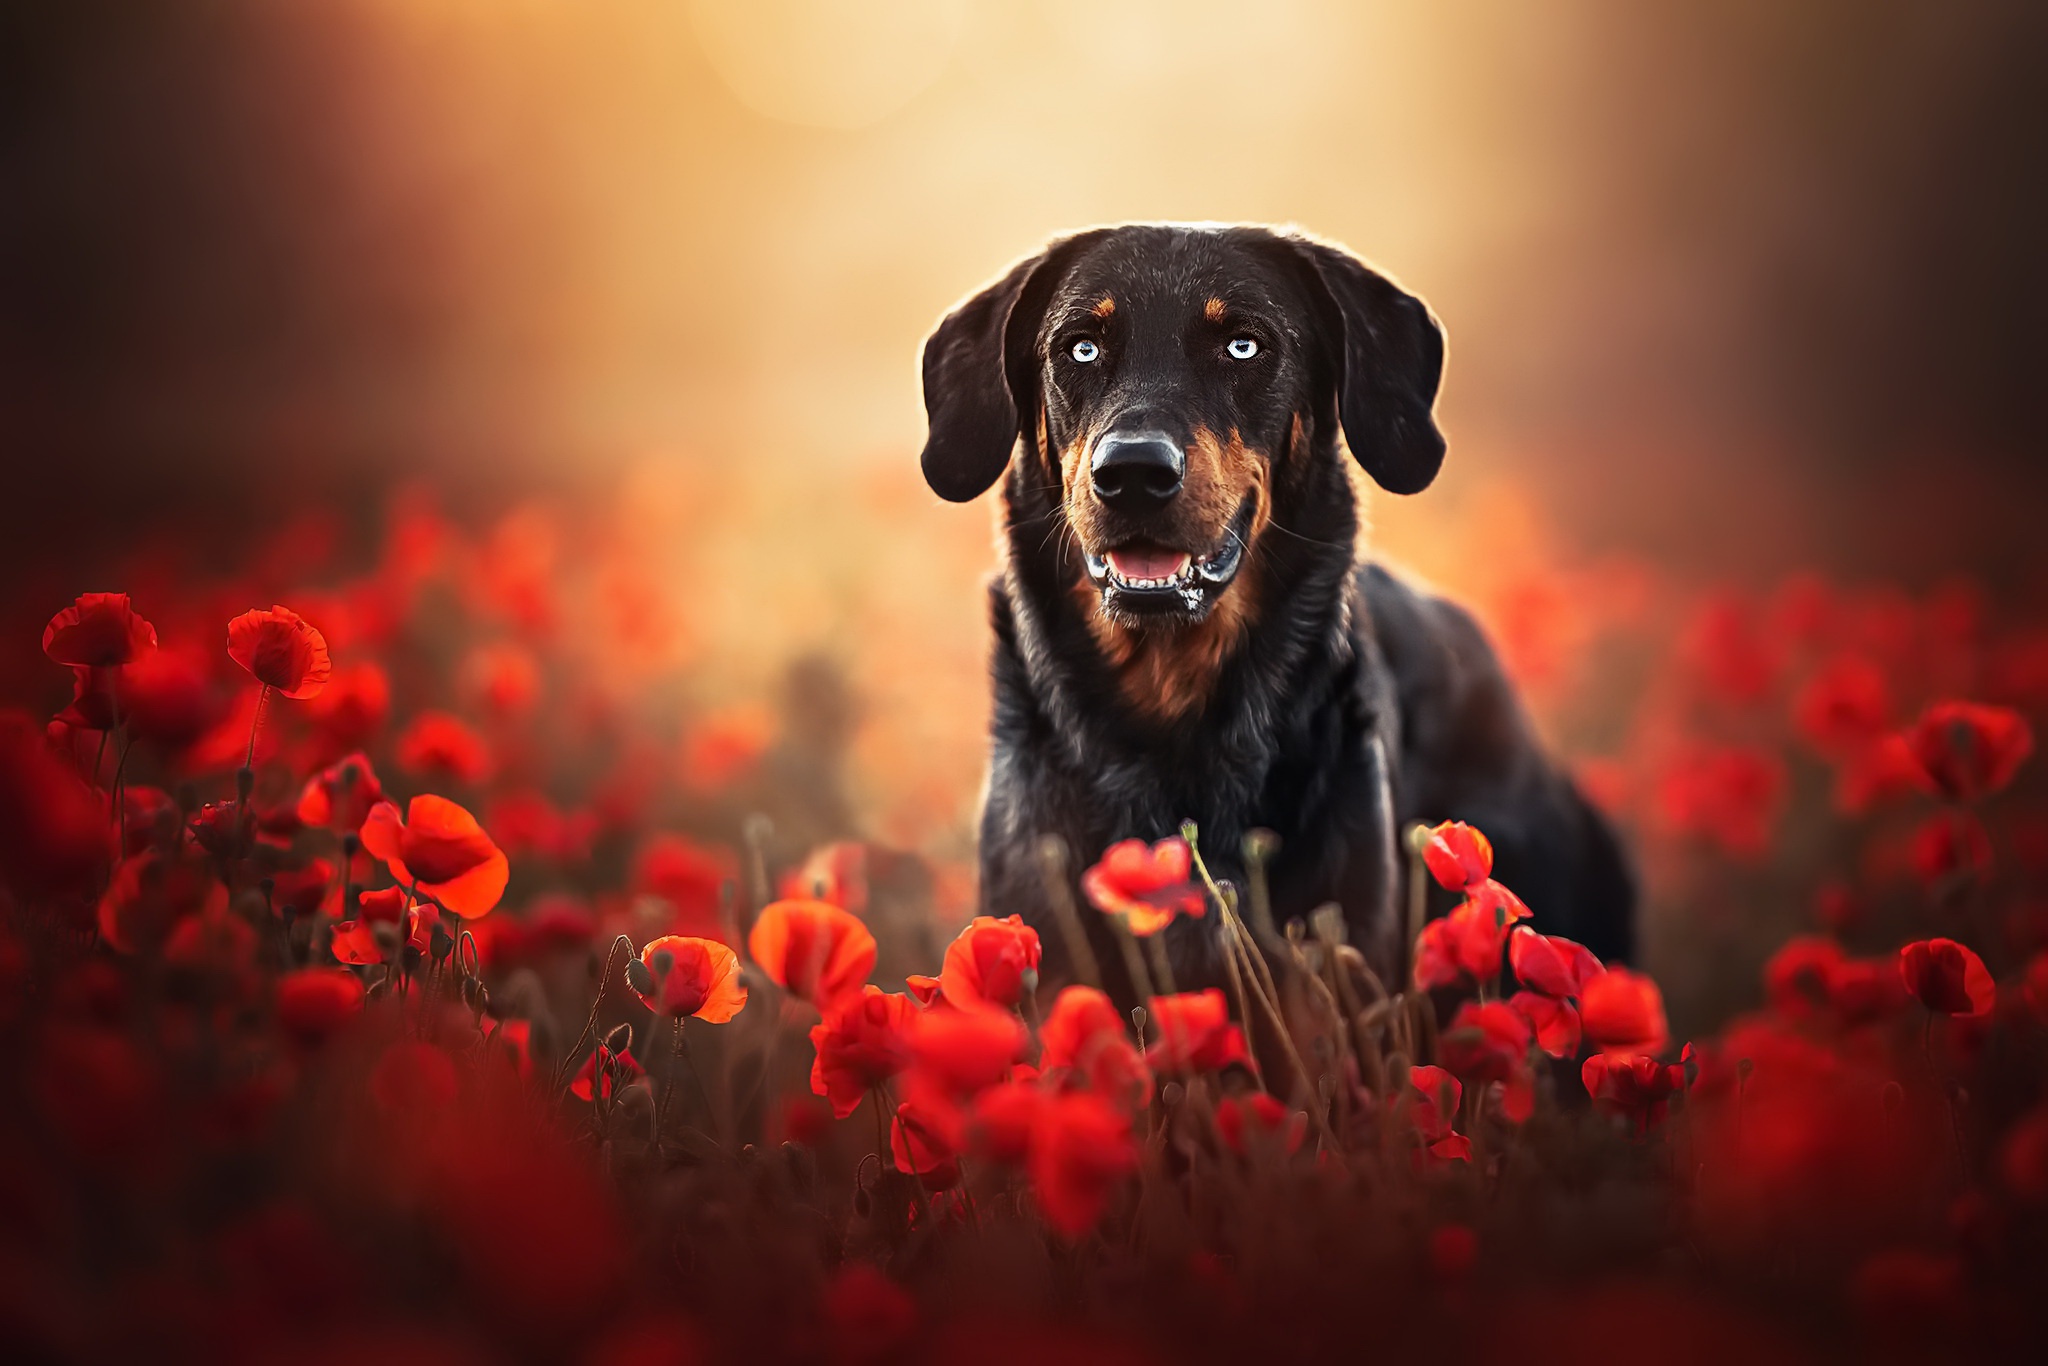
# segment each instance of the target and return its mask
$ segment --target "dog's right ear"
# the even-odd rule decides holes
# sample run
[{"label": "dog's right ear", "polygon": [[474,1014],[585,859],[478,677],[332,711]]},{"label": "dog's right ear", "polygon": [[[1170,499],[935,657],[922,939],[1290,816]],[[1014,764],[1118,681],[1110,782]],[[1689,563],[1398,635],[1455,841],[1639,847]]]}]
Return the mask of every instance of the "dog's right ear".
[{"label": "dog's right ear", "polygon": [[1013,267],[1002,278],[948,313],[927,341],[922,358],[923,394],[928,417],[928,435],[921,459],[923,473],[931,489],[947,501],[966,502],[983,493],[999,479],[1021,434],[1020,413],[1036,410],[1036,336],[1060,269],[1084,234],[1061,241]]}]

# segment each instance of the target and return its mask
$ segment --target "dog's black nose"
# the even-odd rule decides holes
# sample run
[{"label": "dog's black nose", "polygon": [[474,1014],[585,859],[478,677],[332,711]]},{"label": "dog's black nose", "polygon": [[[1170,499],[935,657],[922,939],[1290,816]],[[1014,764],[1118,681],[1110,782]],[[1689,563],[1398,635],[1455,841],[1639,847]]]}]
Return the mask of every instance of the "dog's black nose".
[{"label": "dog's black nose", "polygon": [[1097,443],[1091,462],[1091,482],[1094,493],[1104,504],[1117,511],[1136,514],[1155,510],[1171,500],[1182,488],[1186,460],[1180,447],[1158,431],[1129,434],[1109,433]]}]

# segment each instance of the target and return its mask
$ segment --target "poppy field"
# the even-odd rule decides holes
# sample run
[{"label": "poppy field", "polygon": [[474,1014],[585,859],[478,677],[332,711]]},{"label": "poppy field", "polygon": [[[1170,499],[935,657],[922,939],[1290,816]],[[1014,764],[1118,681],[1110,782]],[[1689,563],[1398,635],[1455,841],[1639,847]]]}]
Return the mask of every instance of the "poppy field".
[{"label": "poppy field", "polygon": [[[164,573],[139,555],[93,592],[11,603],[7,619],[47,621],[0,654],[0,1335],[9,1359],[688,1364],[1432,1359],[1757,1361],[1960,1358],[2039,1339],[2048,1251],[2048,785],[2034,735],[2048,714],[2048,617],[1959,578],[1922,591],[1797,575],[1742,591],[1681,583],[1632,564],[1512,564],[1474,603],[1543,723],[1626,834],[1645,884],[1643,961],[1604,965],[1494,877],[1486,831],[1455,823],[1409,831],[1410,954],[1392,973],[1345,944],[1340,916],[1273,924],[1250,848],[1246,886],[1212,878],[1198,829],[1134,831],[1110,849],[1045,850],[1050,877],[1075,873],[1059,924],[1033,927],[974,897],[970,790],[874,739],[861,672],[793,650],[776,681],[692,692],[691,605],[623,540],[568,535],[588,556],[541,553],[564,510],[473,524],[404,497],[355,544],[316,549],[304,528],[205,573]],[[1191,918],[1229,947],[1227,988],[1177,991],[1155,936]],[[1082,926],[1106,917],[1142,1003],[1127,1012],[1105,994]],[[1039,980],[1051,935],[1075,946],[1078,981]],[[1430,886],[1455,908],[1425,920]]]}]

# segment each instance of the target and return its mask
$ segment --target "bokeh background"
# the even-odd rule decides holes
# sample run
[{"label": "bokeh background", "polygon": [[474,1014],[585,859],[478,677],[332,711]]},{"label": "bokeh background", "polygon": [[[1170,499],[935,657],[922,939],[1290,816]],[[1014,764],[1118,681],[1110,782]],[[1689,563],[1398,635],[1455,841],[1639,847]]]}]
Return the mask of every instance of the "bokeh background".
[{"label": "bokeh background", "polygon": [[[1376,547],[1477,607],[1503,638],[1557,740],[1590,761],[1618,746],[1616,690],[1641,684],[1580,650],[1579,617],[1639,617],[1665,587],[1762,593],[1796,569],[2025,612],[2042,602],[2048,319],[2048,9],[2019,0],[1819,0],[1680,6],[1316,0],[193,0],[176,5],[7,2],[0,23],[0,560],[14,640],[81,589],[131,586],[142,555],[162,582],[192,582],[258,554],[368,555],[397,506],[434,506],[536,581],[628,545],[639,591],[663,606],[662,685],[726,723],[824,691],[846,715],[851,819],[870,837],[961,855],[983,754],[982,575],[994,561],[988,509],[941,506],[918,482],[920,342],[945,308],[1055,231],[1137,217],[1291,222],[1352,245],[1430,301],[1451,337],[1442,411],[1452,455],[1434,490],[1372,505]],[[4,676],[14,698],[51,682]]]}]

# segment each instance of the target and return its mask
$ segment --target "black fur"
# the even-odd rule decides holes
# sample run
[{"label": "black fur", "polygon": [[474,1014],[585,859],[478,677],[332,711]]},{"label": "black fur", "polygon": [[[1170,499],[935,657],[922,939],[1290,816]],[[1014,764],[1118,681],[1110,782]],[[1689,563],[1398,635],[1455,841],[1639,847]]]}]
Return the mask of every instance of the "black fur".
[{"label": "black fur", "polygon": [[[1480,631],[1463,612],[1354,559],[1358,509],[1338,451],[1340,429],[1361,465],[1387,489],[1416,492],[1433,479],[1445,446],[1430,414],[1444,357],[1440,332],[1422,304],[1338,249],[1265,230],[1145,227],[1095,231],[1059,242],[947,317],[926,347],[927,479],[947,499],[969,499],[1007,473],[1006,564],[991,590],[994,689],[993,755],[981,835],[982,901],[990,914],[1020,913],[1042,930],[1051,978],[1060,976],[1061,939],[1042,878],[1040,840],[1054,834],[1083,866],[1118,838],[1161,839],[1192,818],[1214,872],[1242,882],[1245,834],[1262,827],[1280,836],[1269,882],[1281,923],[1333,900],[1342,905],[1351,937],[1383,971],[1399,964],[1405,866],[1397,834],[1413,821],[1472,820],[1495,842],[1498,876],[1524,896],[1539,928],[1579,939],[1607,960],[1630,955],[1634,892],[1628,866],[1609,828],[1543,753]],[[1258,573],[1226,590],[1255,594],[1253,621],[1240,647],[1221,663],[1204,707],[1173,720],[1134,707],[1089,626],[1078,553],[1064,507],[1057,452],[1091,399],[1057,368],[1057,328],[1107,280],[1121,297],[1188,303],[1226,291],[1269,321],[1271,366],[1253,379],[1214,375],[1165,345],[1105,378],[1157,409],[1178,405],[1245,431],[1271,459],[1271,523],[1253,546]],[[1177,923],[1166,936],[1179,987],[1220,982],[1212,918]],[[1082,914],[1105,972],[1117,976],[1113,940],[1084,901]]]}]

